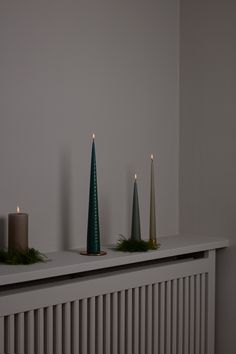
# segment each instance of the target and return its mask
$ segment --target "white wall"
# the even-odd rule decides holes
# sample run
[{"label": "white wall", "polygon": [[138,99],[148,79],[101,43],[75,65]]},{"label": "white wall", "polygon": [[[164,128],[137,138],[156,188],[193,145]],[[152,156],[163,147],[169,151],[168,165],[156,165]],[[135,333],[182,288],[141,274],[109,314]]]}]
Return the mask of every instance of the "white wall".
[{"label": "white wall", "polygon": [[236,313],[236,280],[235,276],[236,262],[236,121],[236,20],[236,1],[202,0],[198,1],[190,0],[182,0],[180,12],[180,61],[181,65],[180,84],[180,232],[221,236],[230,239],[230,249],[219,251],[217,258],[216,325],[216,354],[236,354],[236,337],[235,333]]},{"label": "white wall", "polygon": [[90,158],[92,132],[96,132],[100,218],[102,243],[116,240],[119,232],[129,236],[134,172],[138,174],[139,191],[143,238],[147,237],[148,226],[150,155],[152,151],[158,160],[157,187],[157,202],[158,228],[160,236],[178,232],[178,0],[128,0],[24,1],[1,0],[0,5],[0,205],[1,224],[0,245],[6,243],[6,215],[18,206],[30,214],[30,245],[43,251],[48,251],[85,245],[86,236]]}]

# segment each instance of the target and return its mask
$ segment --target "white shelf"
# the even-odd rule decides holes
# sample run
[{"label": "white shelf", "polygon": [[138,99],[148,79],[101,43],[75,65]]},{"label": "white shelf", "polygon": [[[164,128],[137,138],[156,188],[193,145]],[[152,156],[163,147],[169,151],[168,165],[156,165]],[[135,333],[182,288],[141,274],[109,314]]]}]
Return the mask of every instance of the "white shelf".
[{"label": "white shelf", "polygon": [[161,245],[159,250],[140,253],[126,253],[114,251],[109,248],[104,248],[107,252],[107,256],[83,256],[79,254],[79,250],[66,251],[49,253],[47,255],[50,261],[43,263],[39,263],[32,265],[20,265],[16,266],[0,264],[0,285],[7,285],[59,276],[91,271],[100,269],[104,269],[118,266],[144,262],[147,261],[161,259],[173,256],[181,255],[214,249],[217,249],[230,246],[227,239],[211,237],[191,236],[176,236],[161,237],[159,241]]}]

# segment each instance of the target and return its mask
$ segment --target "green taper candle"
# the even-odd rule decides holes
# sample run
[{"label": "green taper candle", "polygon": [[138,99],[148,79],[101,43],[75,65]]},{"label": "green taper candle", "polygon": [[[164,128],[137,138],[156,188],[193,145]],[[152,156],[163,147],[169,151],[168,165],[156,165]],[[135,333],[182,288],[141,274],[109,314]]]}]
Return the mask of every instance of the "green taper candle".
[{"label": "green taper candle", "polygon": [[100,254],[100,240],[99,217],[98,205],[97,184],[97,177],[96,164],[95,141],[95,136],[93,133],[93,138],[91,158],[91,164],[90,181],[89,204],[88,216],[87,237],[87,254]]},{"label": "green taper candle", "polygon": [[150,217],[149,236],[149,240],[152,245],[155,246],[157,245],[156,232],[156,221],[155,202],[155,193],[154,174],[154,168],[153,155],[151,155],[151,170],[150,189]]},{"label": "green taper candle", "polygon": [[141,232],[140,223],[139,204],[138,198],[137,179],[137,175],[135,175],[134,187],[133,194],[133,203],[132,218],[131,235],[131,239],[134,240],[138,241],[141,240]]}]

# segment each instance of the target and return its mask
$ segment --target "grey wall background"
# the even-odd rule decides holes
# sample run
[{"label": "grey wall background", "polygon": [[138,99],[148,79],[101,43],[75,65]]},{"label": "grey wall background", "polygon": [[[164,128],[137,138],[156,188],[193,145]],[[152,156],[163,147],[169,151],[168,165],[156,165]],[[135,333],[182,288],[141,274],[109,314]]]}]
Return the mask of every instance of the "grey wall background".
[{"label": "grey wall background", "polygon": [[236,141],[236,25],[235,17],[236,7],[235,1],[191,0],[182,0],[180,14],[180,61],[181,65],[180,78],[180,232],[222,236],[230,239],[230,248],[219,252],[217,257],[216,326],[216,354],[234,354],[236,350],[235,326],[236,320],[236,280],[235,276],[236,262],[236,219],[235,215],[236,207],[236,165],[235,161]]},{"label": "grey wall background", "polygon": [[81,246],[85,244],[86,234],[91,140],[92,132],[96,133],[101,229],[103,243],[115,241],[118,233],[129,234],[134,172],[138,174],[143,236],[147,236],[148,226],[150,152],[158,158],[157,179],[157,209],[159,234],[163,236],[179,232],[178,211],[180,205],[180,232],[224,236],[230,239],[231,247],[218,253],[217,284],[217,330],[216,341],[217,353],[233,354],[235,350],[235,331],[236,313],[235,308],[236,288],[234,270],[236,265],[235,248],[235,182],[236,178],[235,157],[236,102],[235,1],[182,0],[180,4],[180,176],[178,159],[179,153],[179,91],[179,0],[59,1],[2,1],[0,3],[0,164],[1,168],[0,199],[0,245],[6,243],[6,214],[19,206],[30,214],[30,245],[45,251]]},{"label": "grey wall background", "polygon": [[129,236],[130,231],[132,194],[134,173],[138,174],[139,192],[143,238],[148,236],[150,154],[153,152],[159,164],[156,170],[158,230],[160,235],[178,233],[178,142],[179,136],[178,103],[178,0],[141,0],[31,1],[13,1],[1,0],[0,5],[0,105],[1,109],[0,144],[0,190],[1,244],[6,243],[6,214],[15,210],[17,204],[30,215],[30,245],[45,252],[60,249],[85,245],[87,221],[91,138],[93,131],[96,135],[101,233],[103,243],[115,241],[119,232]]}]

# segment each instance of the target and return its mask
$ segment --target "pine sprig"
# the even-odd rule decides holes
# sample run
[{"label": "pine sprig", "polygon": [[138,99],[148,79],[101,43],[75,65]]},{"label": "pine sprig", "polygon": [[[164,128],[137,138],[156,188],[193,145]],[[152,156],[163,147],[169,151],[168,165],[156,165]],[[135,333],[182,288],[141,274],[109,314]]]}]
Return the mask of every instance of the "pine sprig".
[{"label": "pine sprig", "polygon": [[45,262],[47,261],[47,257],[43,254],[37,250],[33,248],[30,248],[25,251],[10,251],[2,249],[0,249],[0,263],[3,263],[11,265],[27,265],[36,263],[41,262]]},{"label": "pine sprig", "polygon": [[148,241],[142,240],[138,240],[128,239],[122,235],[121,234],[120,238],[115,246],[114,250],[118,251],[127,252],[146,252],[149,250],[155,250],[159,248],[159,245],[155,246],[151,243]]}]

